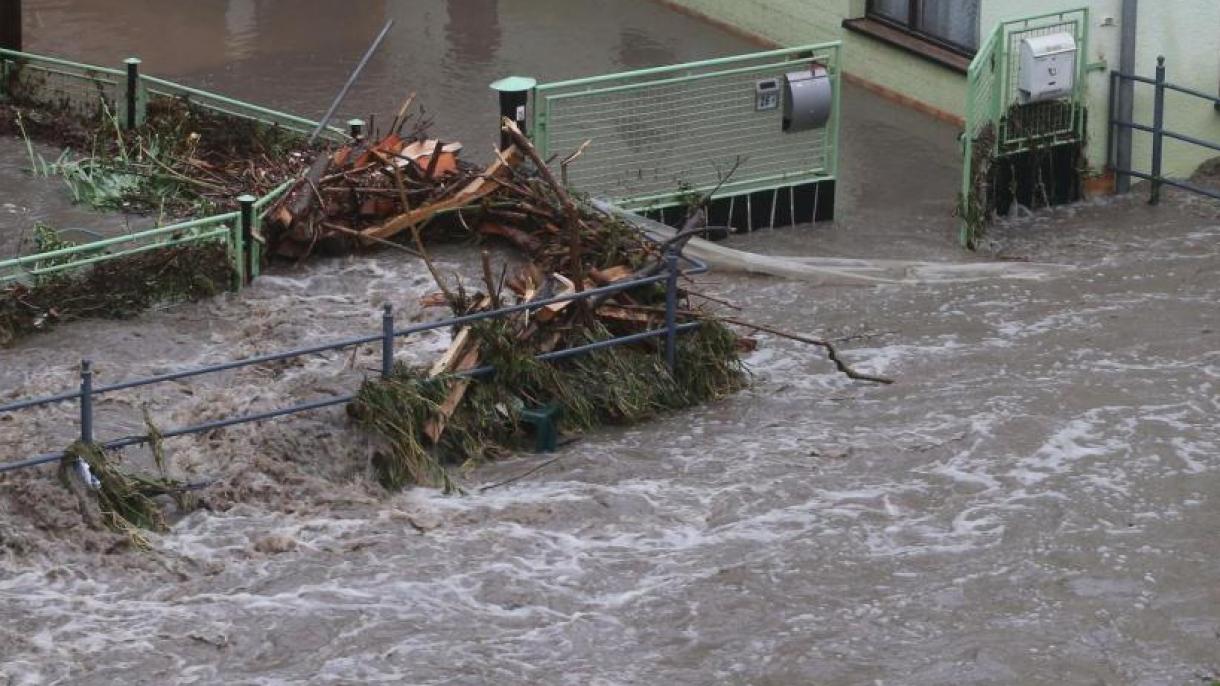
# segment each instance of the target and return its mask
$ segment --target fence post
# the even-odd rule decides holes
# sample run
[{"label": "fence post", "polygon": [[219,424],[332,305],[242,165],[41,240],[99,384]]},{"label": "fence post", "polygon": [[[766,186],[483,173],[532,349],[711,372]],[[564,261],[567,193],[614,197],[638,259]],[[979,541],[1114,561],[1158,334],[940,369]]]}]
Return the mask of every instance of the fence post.
[{"label": "fence post", "polygon": [[1155,205],[1159,204],[1161,192],[1161,180],[1163,161],[1163,138],[1165,85],[1166,79],[1165,60],[1164,56],[1158,56],[1157,60],[1154,105],[1153,138],[1152,150],[1151,191],[1150,204]]},{"label": "fence post", "polygon": [[80,413],[80,439],[82,443],[93,444],[93,403],[92,380],[93,375],[91,359],[83,359],[80,365],[80,397],[79,401]]},{"label": "fence post", "polygon": [[133,129],[143,124],[145,119],[144,102],[140,94],[140,78],[139,69],[141,62],[140,58],[132,57],[124,60],[126,72],[125,106],[124,127],[128,129]]},{"label": "fence post", "polygon": [[393,374],[394,360],[394,321],[393,308],[391,304],[387,303],[383,306],[382,327],[383,338],[382,343],[382,378],[389,380]]},{"label": "fence post", "polygon": [[671,372],[676,371],[677,355],[677,324],[678,282],[679,272],[678,263],[679,259],[678,254],[675,250],[669,249],[664,257],[667,271],[666,292],[666,308],[665,312],[666,326],[666,345],[665,349],[666,363]]},{"label": "fence post", "polygon": [[23,48],[22,23],[22,0],[0,0],[0,48],[21,52]]},{"label": "fence post", "polygon": [[[499,110],[501,118],[506,117],[515,122],[522,133],[528,136],[532,133],[528,125],[527,112],[529,97],[531,92],[537,84],[536,79],[525,77],[511,76],[492,83],[489,87],[499,93]],[[500,149],[505,150],[512,144],[511,138],[501,130]]]},{"label": "fence post", "polygon": [[364,135],[364,130],[365,122],[359,118],[348,119],[347,123],[350,137],[355,141],[359,141]]},{"label": "fence post", "polygon": [[249,271],[247,264],[248,256],[247,247],[252,238],[253,232],[253,206],[256,200],[255,196],[248,194],[244,194],[236,198],[240,208],[239,220],[234,227],[232,236],[234,267],[233,290],[238,291],[246,284]]}]

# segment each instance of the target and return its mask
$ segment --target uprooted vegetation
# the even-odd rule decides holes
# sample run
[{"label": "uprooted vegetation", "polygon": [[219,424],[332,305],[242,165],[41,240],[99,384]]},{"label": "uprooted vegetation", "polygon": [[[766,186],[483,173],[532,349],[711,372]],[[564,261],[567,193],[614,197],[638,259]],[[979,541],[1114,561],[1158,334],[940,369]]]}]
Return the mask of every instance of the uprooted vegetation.
[{"label": "uprooted vegetation", "polygon": [[[739,354],[754,347],[754,339],[734,333],[728,325],[764,330],[739,320],[721,319],[697,304],[706,299],[681,280],[672,294],[665,283],[671,259],[698,230],[689,227],[664,244],[657,244],[617,216],[600,211],[559,184],[527,139],[507,121],[504,130],[514,143],[481,171],[458,159],[459,146],[428,137],[420,121],[405,134],[406,105],[387,136],[359,140],[299,165],[295,187],[267,211],[262,237],[270,254],[300,261],[319,249],[358,250],[384,246],[411,253],[432,275],[439,290],[424,299],[461,317],[537,302],[536,306],[454,328],[449,350],[428,369],[398,365],[387,378],[367,379],[347,409],[353,425],[371,444],[368,474],[390,492],[417,484],[461,491],[454,468],[494,458],[520,446],[530,433],[525,414],[549,407],[565,432],[583,432],[600,426],[632,423],[732,394],[747,381]],[[229,276],[224,246],[217,244],[211,275],[201,282],[190,270],[175,269],[164,259],[196,259],[156,250],[96,265],[76,275],[8,289],[31,303],[44,296],[80,309],[112,307],[116,314],[138,311],[149,303],[138,297],[199,297]],[[164,528],[158,511],[167,498],[181,494],[182,484],[165,476],[149,478],[128,474],[99,446],[74,445],[68,450],[60,473],[82,503],[96,503],[102,515],[93,522],[143,543],[141,530]],[[515,269],[492,265],[488,252],[482,254],[482,283],[476,292],[440,274],[428,255],[429,240],[501,241],[517,249],[524,263]],[[669,366],[663,328],[670,295],[676,298],[677,364]],[[89,290],[117,292],[112,284],[130,283],[129,298],[114,305],[80,304]],[[625,288],[578,300],[552,299],[617,284]],[[81,487],[79,465],[83,463],[100,479],[95,488]],[[851,375],[828,342],[805,340],[830,350],[834,363]],[[630,342],[612,347],[597,346],[616,336],[635,336]],[[234,142],[229,155],[263,155]],[[150,423],[150,442],[160,443]],[[564,353],[588,346],[582,355]]]}]

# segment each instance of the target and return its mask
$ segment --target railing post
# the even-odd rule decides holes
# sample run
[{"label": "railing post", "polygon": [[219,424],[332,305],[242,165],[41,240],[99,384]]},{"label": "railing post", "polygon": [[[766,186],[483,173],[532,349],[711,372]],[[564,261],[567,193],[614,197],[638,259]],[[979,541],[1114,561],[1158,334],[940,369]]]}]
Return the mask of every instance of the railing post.
[{"label": "railing post", "polygon": [[80,413],[80,439],[82,443],[93,444],[93,392],[92,385],[93,375],[91,359],[83,359],[80,366],[80,397],[79,401]]},{"label": "railing post", "polygon": [[143,99],[140,95],[140,80],[139,69],[141,62],[140,58],[132,57],[124,60],[126,71],[124,126],[127,129],[134,129],[144,123],[145,116]]},{"label": "railing post", "polygon": [[240,207],[239,220],[233,230],[233,237],[234,279],[233,290],[238,291],[247,283],[247,276],[250,272],[247,265],[247,247],[253,236],[253,223],[255,196],[245,193],[237,198]]},{"label": "railing post", "polygon": [[22,51],[23,47],[22,24],[22,0],[0,0],[0,48],[16,51]]},{"label": "railing post", "polygon": [[1151,193],[1149,203],[1153,205],[1159,204],[1161,192],[1161,180],[1163,161],[1163,144],[1164,108],[1166,73],[1164,56],[1158,56],[1157,60],[1154,105],[1153,138],[1152,148]]},{"label": "railing post", "polygon": [[[527,112],[530,94],[537,84],[536,79],[525,77],[512,76],[496,81],[489,87],[499,93],[499,110],[501,118],[506,117],[515,122],[522,133],[528,136],[532,133],[528,125]],[[512,145],[511,138],[501,130],[500,149],[505,150]]]},{"label": "railing post", "polygon": [[665,264],[667,269],[665,322],[666,328],[666,345],[665,349],[666,363],[671,372],[676,371],[677,357],[677,324],[678,284],[679,270],[678,266],[679,258],[678,253],[671,248],[665,255]]},{"label": "railing post", "polygon": [[362,119],[354,118],[347,121],[350,137],[355,141],[359,141],[364,135],[365,122]]},{"label": "railing post", "polygon": [[387,303],[383,306],[382,327],[383,336],[382,345],[382,378],[387,380],[391,378],[393,374],[394,360],[394,321],[393,308],[391,304]]}]

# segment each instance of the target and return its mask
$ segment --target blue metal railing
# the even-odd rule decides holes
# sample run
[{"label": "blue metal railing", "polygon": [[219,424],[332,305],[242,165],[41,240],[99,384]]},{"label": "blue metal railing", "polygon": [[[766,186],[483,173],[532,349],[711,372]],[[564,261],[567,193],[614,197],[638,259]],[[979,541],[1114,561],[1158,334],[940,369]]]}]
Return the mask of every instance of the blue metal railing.
[{"label": "blue metal railing", "polygon": [[[1110,105],[1111,144],[1108,152],[1110,164],[1117,174],[1143,179],[1150,182],[1150,204],[1156,205],[1160,201],[1162,185],[1167,185],[1220,200],[1220,189],[1207,188],[1184,181],[1166,177],[1163,173],[1163,157],[1164,139],[1169,138],[1215,152],[1220,152],[1220,141],[1209,141],[1167,129],[1164,121],[1166,91],[1174,91],[1210,102],[1220,110],[1220,97],[1166,81],[1165,57],[1161,56],[1157,59],[1155,79],[1117,71],[1111,71],[1111,92]],[[1154,86],[1153,119],[1151,126],[1121,119],[1118,114],[1117,99],[1119,87],[1124,81]],[[1120,166],[1115,141],[1121,128],[1152,134],[1151,169],[1147,173]]]},{"label": "blue metal railing", "polygon": [[[395,340],[423,332],[471,324],[480,321],[503,318],[520,312],[532,312],[548,305],[584,300],[661,282],[666,284],[665,327],[538,355],[535,359],[548,362],[589,353],[595,350],[664,337],[666,362],[671,370],[677,366],[677,334],[699,327],[699,322],[677,323],[678,277],[707,272],[707,266],[698,260],[670,251],[664,257],[665,270],[657,275],[636,278],[582,291],[527,302],[495,310],[470,314],[396,329],[391,305],[384,306],[380,333],[212,365],[198,367],[106,385],[94,385],[91,359],[81,362],[81,381],[79,389],[46,396],[19,400],[0,405],[0,413],[8,413],[76,400],[80,409],[79,427],[81,441],[94,444],[93,401],[96,396],[331,351],[336,351],[376,342],[382,343],[381,373],[384,379],[393,373]],[[318,399],[293,406],[161,431],[159,436],[166,439],[207,432],[231,426],[268,420],[348,403],[354,399],[354,393]],[[67,456],[63,450],[0,463],[0,473],[56,462]],[[152,436],[138,435],[109,440],[98,444],[109,451],[149,443]],[[454,375],[476,377],[493,373],[495,367],[485,366]],[[681,260],[690,265],[686,270],[680,266]]]}]

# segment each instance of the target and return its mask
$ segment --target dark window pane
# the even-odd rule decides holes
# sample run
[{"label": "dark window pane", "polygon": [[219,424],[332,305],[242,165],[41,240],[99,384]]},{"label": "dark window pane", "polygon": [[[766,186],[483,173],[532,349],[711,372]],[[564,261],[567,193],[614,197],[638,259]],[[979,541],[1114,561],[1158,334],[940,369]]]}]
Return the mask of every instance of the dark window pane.
[{"label": "dark window pane", "polygon": [[919,24],[916,29],[936,38],[971,49],[977,49],[979,40],[979,0],[919,0]]},{"label": "dark window pane", "polygon": [[909,0],[870,0],[869,7],[871,12],[904,24],[909,23]]}]

